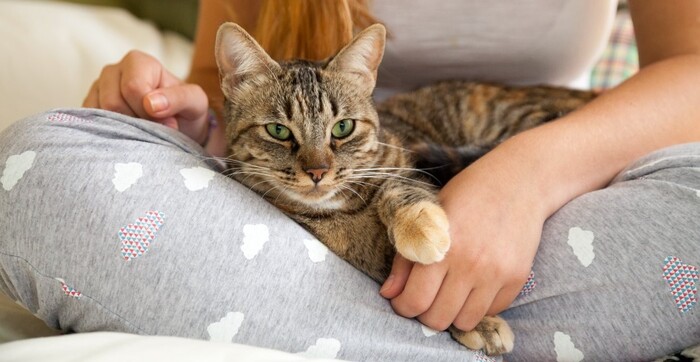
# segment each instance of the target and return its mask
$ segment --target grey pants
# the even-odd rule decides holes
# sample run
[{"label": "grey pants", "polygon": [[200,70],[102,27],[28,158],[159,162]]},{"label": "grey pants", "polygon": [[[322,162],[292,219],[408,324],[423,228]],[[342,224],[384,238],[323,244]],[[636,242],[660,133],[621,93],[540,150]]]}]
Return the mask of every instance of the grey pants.
[{"label": "grey pants", "polygon": [[[22,304],[53,328],[81,332],[104,330],[187,337],[241,343],[312,355],[353,360],[404,361],[491,360],[482,354],[462,348],[444,332],[436,332],[395,314],[378,292],[378,285],[331,253],[313,237],[251,191],[221,174],[222,169],[197,145],[176,132],[156,124],[103,111],[91,110],[59,110],[24,119],[0,134],[0,291]],[[648,360],[700,342],[700,309],[697,305],[698,267],[700,263],[700,143],[670,147],[642,158],[620,174],[608,188],[581,196],[565,206],[546,222],[530,281],[510,309],[503,314],[516,333],[515,350],[508,361]]]}]

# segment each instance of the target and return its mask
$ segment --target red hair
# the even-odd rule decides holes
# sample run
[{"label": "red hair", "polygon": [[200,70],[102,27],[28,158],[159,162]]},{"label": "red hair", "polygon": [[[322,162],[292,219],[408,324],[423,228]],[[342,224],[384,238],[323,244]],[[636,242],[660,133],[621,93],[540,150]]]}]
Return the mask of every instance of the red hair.
[{"label": "red hair", "polygon": [[354,31],[363,29],[378,21],[370,14],[368,0],[263,0],[256,26],[253,35],[260,44],[273,59],[280,60],[286,60],[296,58],[311,60],[321,60],[333,55],[352,39]]}]

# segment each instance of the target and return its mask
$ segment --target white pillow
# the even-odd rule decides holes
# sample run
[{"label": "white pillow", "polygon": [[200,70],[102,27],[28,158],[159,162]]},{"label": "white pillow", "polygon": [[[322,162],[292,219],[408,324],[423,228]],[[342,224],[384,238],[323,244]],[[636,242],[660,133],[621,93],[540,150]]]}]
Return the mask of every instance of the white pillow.
[{"label": "white pillow", "polygon": [[79,107],[91,84],[96,79],[104,65],[117,62],[130,50],[137,49],[144,51],[160,59],[169,70],[179,77],[184,77],[188,73],[192,52],[192,45],[186,38],[173,33],[160,31],[152,24],[139,19],[122,9],[106,7],[81,5],[49,1],[2,0],[0,4],[0,92],[0,107],[3,111],[0,120],[0,131],[16,120],[51,108],[62,107]]}]

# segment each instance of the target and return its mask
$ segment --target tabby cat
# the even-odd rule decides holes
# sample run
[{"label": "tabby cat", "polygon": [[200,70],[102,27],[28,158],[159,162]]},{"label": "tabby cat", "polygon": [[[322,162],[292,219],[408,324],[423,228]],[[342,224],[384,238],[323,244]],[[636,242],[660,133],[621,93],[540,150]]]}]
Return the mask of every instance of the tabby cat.
[{"label": "tabby cat", "polygon": [[[592,97],[589,93],[544,87],[520,89],[463,82],[446,82],[394,97],[375,108],[372,97],[378,67],[384,52],[385,30],[382,25],[373,25],[360,33],[334,57],[323,62],[295,61],[277,63],[239,26],[228,22],[218,30],[216,45],[216,57],[226,101],[225,107],[230,155],[227,159],[233,177],[261,195],[310,231],[338,255],[380,283],[387,277],[396,251],[409,260],[425,264],[441,261],[450,247],[447,217],[436,199],[436,188],[429,183],[433,179],[415,167],[421,164],[452,165],[434,168],[443,181],[509,136],[560,116],[582,105]],[[512,351],[513,335],[505,321],[498,317],[485,317],[474,331],[464,332],[452,327],[450,331],[455,339],[471,349],[483,349],[489,355]]]}]

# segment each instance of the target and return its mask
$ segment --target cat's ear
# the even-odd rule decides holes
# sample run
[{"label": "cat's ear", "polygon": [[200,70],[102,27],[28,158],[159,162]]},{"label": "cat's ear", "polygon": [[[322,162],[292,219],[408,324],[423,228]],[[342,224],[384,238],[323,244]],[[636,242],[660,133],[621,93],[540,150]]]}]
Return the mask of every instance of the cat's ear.
[{"label": "cat's ear", "polygon": [[253,82],[261,76],[273,76],[280,67],[245,30],[235,23],[228,22],[220,26],[216,36],[215,55],[220,75],[222,89],[226,97],[231,98],[234,91],[246,82]]},{"label": "cat's ear", "polygon": [[374,24],[361,32],[330,61],[327,68],[329,70],[342,72],[356,76],[364,83],[373,89],[376,82],[378,68],[383,56],[386,37],[386,31],[384,26],[380,24]]}]

